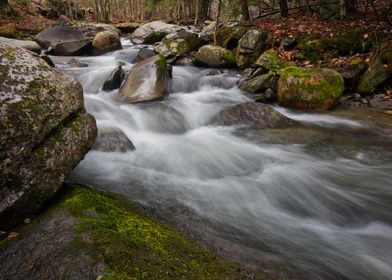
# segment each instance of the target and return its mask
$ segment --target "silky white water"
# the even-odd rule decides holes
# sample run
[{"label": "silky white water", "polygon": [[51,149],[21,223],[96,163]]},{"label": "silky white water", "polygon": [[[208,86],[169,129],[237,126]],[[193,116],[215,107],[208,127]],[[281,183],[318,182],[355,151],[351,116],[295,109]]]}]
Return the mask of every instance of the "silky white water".
[{"label": "silky white water", "polygon": [[124,194],[153,208],[211,243],[220,252],[236,260],[266,268],[281,270],[290,265],[309,275],[309,279],[392,279],[392,140],[389,133],[372,133],[370,125],[362,121],[346,119],[329,114],[304,114],[277,107],[279,111],[303,123],[305,128],[252,131],[243,127],[218,127],[209,125],[209,120],[224,107],[250,101],[237,87],[238,79],[233,73],[192,67],[174,67],[174,79],[168,96],[162,101],[131,105],[118,103],[112,98],[118,91],[104,92],[100,90],[107,76],[121,61],[125,70],[132,68],[131,60],[138,51],[124,39],[125,49],[99,57],[78,57],[90,66],[86,68],[70,68],[66,63],[68,58],[52,57],[58,67],[75,76],[84,87],[86,109],[96,117],[98,127],[111,126],[120,128],[135,145],[136,150],[128,153],[91,151],[67,180],[91,185],[97,188]]}]

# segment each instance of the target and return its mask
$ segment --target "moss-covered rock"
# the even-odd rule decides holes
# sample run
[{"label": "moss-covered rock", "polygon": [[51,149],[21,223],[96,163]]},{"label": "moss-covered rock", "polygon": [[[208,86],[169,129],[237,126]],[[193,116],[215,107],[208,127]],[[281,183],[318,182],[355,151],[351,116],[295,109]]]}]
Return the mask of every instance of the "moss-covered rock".
[{"label": "moss-covered rock", "polygon": [[280,77],[278,85],[278,101],[280,105],[287,107],[298,109],[326,110],[331,108],[336,104],[343,92],[344,88],[344,82],[342,76],[337,72],[335,70],[323,68],[303,68],[291,66],[284,69],[280,72]]},{"label": "moss-covered rock", "polygon": [[247,32],[248,28],[244,26],[243,26],[237,22],[232,23],[226,22],[218,28],[216,37],[217,39],[217,43],[218,45],[230,50],[234,49],[238,46],[239,42],[239,41],[244,35]]},{"label": "moss-covered rock", "polygon": [[2,228],[14,226],[36,211],[50,198],[55,194],[72,168],[76,166],[93,144],[96,136],[96,128],[94,118],[85,112],[83,101],[83,91],[81,85],[72,77],[57,71],[36,55],[26,50],[19,48],[15,48],[0,44],[0,79],[2,83],[0,87],[0,146],[0,223]]},{"label": "moss-covered rock", "polygon": [[155,46],[154,51],[162,55],[166,58],[171,58],[186,55],[190,53],[191,49],[188,43],[185,39],[173,39],[165,38],[160,43]]},{"label": "moss-covered rock", "polygon": [[266,50],[270,47],[271,43],[271,34],[268,33],[261,30],[255,29],[249,29],[245,34],[240,40],[237,50],[236,59],[236,63],[239,68],[244,69],[250,67],[252,67],[257,58]]},{"label": "moss-covered rock", "polygon": [[372,93],[390,77],[392,76],[392,47],[388,47],[381,52],[373,61],[365,73],[362,77],[358,87],[357,91],[362,94],[368,94]]},{"label": "moss-covered rock", "polygon": [[368,36],[364,36],[364,33],[360,30],[353,30],[355,31],[341,33],[334,41],[335,46],[337,51],[340,55],[352,55],[356,53],[361,53],[370,51],[373,47],[373,43]]},{"label": "moss-covered rock", "polygon": [[263,54],[258,57],[255,63],[255,67],[260,67],[268,71],[273,71],[277,72],[277,71],[286,67],[287,67],[287,63],[280,59],[277,51],[273,49],[266,50]]},{"label": "moss-covered rock", "polygon": [[171,74],[165,59],[162,55],[157,55],[146,59],[138,63],[132,67],[128,75],[117,96],[119,101],[127,103],[135,103],[162,99],[167,90],[167,84]]},{"label": "moss-covered rock", "polygon": [[230,51],[219,46],[205,45],[200,48],[195,57],[197,61],[203,64],[204,65],[211,67],[227,67],[234,66],[236,61],[234,54]]},{"label": "moss-covered rock", "polygon": [[4,245],[0,252],[0,275],[8,279],[99,279],[157,279],[274,279],[265,274],[252,271],[252,273],[222,259],[210,251],[191,241],[183,234],[157,221],[139,206],[130,202],[124,197],[107,193],[101,193],[90,189],[79,187],[74,187],[66,192],[46,214],[22,232],[18,239]]}]

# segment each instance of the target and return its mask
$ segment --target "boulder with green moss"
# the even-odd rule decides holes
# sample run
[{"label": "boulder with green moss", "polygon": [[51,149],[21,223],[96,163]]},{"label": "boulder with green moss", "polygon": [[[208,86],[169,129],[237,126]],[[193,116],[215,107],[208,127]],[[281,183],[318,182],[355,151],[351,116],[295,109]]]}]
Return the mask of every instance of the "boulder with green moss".
[{"label": "boulder with green moss", "polygon": [[169,39],[165,38],[159,43],[154,47],[154,51],[162,55],[166,58],[174,58],[179,56],[183,56],[189,54],[191,50],[189,45],[187,41],[183,39]]},{"label": "boulder with green moss", "polygon": [[127,77],[125,82],[121,87],[117,97],[119,101],[127,103],[133,103],[149,101],[162,99],[167,91],[167,87],[168,81],[171,76],[170,70],[163,55],[157,55],[146,59],[134,65],[131,69]]},{"label": "boulder with green moss", "polygon": [[57,201],[49,210],[27,227],[22,230],[17,239],[9,241],[0,241],[0,279],[72,279],[76,280],[95,279],[196,279],[278,279],[262,272],[250,270],[227,261],[205,248],[188,239],[186,235],[158,221],[147,211],[138,205],[121,196],[108,193],[102,193],[91,189],[79,187],[67,187]]},{"label": "boulder with green moss", "polygon": [[357,91],[362,94],[369,94],[373,93],[376,89],[391,77],[392,77],[392,46],[383,50],[373,61],[365,73],[362,77],[358,87]]},{"label": "boulder with green moss", "polygon": [[249,29],[245,34],[240,40],[237,50],[236,59],[236,63],[239,68],[244,69],[250,67],[252,67],[258,57],[271,46],[271,34],[258,29]]},{"label": "boulder with green moss", "polygon": [[82,87],[75,79],[68,75],[59,72],[50,66],[37,55],[23,49],[0,44],[0,79],[2,83],[0,87],[0,146],[0,224],[3,229],[16,225],[35,212],[50,198],[57,192],[71,169],[77,165],[93,144],[96,136],[96,127],[94,118],[86,112],[84,108]]},{"label": "boulder with green moss", "polygon": [[230,67],[235,65],[236,60],[234,54],[230,51],[221,47],[217,46],[209,45],[205,45],[200,48],[197,53],[195,57],[198,62],[204,65],[211,67]]},{"label": "boulder with green moss", "polygon": [[218,45],[231,50],[237,47],[239,43],[239,41],[244,35],[247,31],[249,29],[245,26],[244,26],[237,22],[226,22],[219,26],[219,27],[217,31],[216,37]]},{"label": "boulder with green moss", "polygon": [[279,55],[277,51],[273,49],[269,49],[262,54],[258,57],[255,63],[255,67],[259,67],[264,69],[267,71],[273,71],[277,72],[277,71],[286,67],[287,67],[287,63],[280,59]]},{"label": "boulder with green moss", "polygon": [[280,71],[280,77],[278,85],[278,101],[281,106],[298,109],[326,110],[332,108],[338,101],[344,90],[344,82],[342,76],[334,70],[325,68],[303,68],[291,66]]}]

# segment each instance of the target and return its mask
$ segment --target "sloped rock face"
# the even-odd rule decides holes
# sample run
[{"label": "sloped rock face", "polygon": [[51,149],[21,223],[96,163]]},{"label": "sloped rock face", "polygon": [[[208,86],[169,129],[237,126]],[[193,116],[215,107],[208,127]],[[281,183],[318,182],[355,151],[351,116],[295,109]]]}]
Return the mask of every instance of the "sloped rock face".
[{"label": "sloped rock face", "polygon": [[325,68],[303,68],[291,66],[282,70],[278,85],[278,103],[282,106],[298,109],[323,110],[327,110],[333,107],[337,103],[343,92],[344,88],[344,81],[341,75],[334,70]]},{"label": "sloped rock face", "polygon": [[37,56],[23,49],[0,45],[0,97],[0,224],[5,228],[15,226],[37,210],[58,191],[67,175],[81,160],[93,144],[96,136],[96,126],[94,118],[85,111],[83,101],[83,91],[81,85],[73,78],[57,71]]},{"label": "sloped rock face", "polygon": [[260,103],[248,102],[228,107],[228,108],[221,110],[211,121],[211,124],[216,125],[230,126],[235,125],[244,125],[253,129],[278,128],[284,128],[291,127],[300,125],[295,121],[290,119],[274,109],[274,108],[268,105]]},{"label": "sloped rock face", "polygon": [[133,66],[128,75],[125,82],[120,89],[118,96],[119,101],[127,103],[133,103],[149,101],[162,99],[167,90],[167,84],[168,80],[171,75],[165,59],[162,55],[157,55],[144,60]]},{"label": "sloped rock face", "polygon": [[376,58],[369,67],[361,79],[358,87],[357,91],[362,94],[368,94],[372,93],[382,84],[389,78],[392,77],[392,47],[383,50]]}]

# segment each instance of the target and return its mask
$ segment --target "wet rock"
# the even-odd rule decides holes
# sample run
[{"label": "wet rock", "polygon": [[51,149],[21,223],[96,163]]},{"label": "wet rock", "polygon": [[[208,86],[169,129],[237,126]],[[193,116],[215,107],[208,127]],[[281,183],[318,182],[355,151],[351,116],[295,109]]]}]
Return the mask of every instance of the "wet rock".
[{"label": "wet rock", "polygon": [[15,48],[0,44],[0,79],[2,83],[0,87],[0,144],[2,148],[0,152],[0,223],[3,229],[17,225],[36,211],[59,190],[69,172],[77,165],[91,147],[96,137],[96,127],[94,118],[85,112],[83,101],[83,91],[81,85],[72,77],[62,73],[51,67],[37,55],[23,49]]},{"label": "wet rock", "polygon": [[128,75],[125,82],[120,89],[118,96],[119,101],[129,103],[143,102],[162,99],[167,90],[167,85],[170,75],[168,66],[164,57],[160,55],[156,55],[140,62],[133,66]]},{"label": "wet rock", "polygon": [[229,67],[235,65],[235,58],[234,54],[230,51],[218,46],[206,45],[200,48],[195,57],[197,61],[203,64],[204,65],[211,67]]},{"label": "wet rock", "polygon": [[131,33],[135,31],[135,30],[141,26],[141,24],[140,23],[132,22],[120,23],[115,25],[115,27],[119,29],[122,33]]},{"label": "wet rock", "polygon": [[72,40],[60,41],[52,44],[51,48],[49,49],[49,53],[54,55],[61,56],[79,56],[89,54],[91,54],[92,50],[92,41],[89,39],[82,39],[80,40]]},{"label": "wet rock", "polygon": [[180,58],[175,61],[175,65],[182,66],[190,66],[195,65],[196,59],[194,57],[190,56],[188,56]]},{"label": "wet rock", "polygon": [[148,23],[141,26],[134,31],[131,36],[131,41],[136,44],[153,44],[160,41],[167,35],[173,33],[175,33],[182,28],[181,27],[171,24],[166,23],[162,21],[155,21]]},{"label": "wet rock", "polygon": [[334,70],[323,68],[303,68],[291,66],[284,69],[280,72],[280,77],[278,85],[278,101],[281,106],[298,109],[326,110],[331,108],[336,105],[344,90],[344,81],[340,74]]},{"label": "wet rock", "polygon": [[28,50],[39,54],[41,51],[41,47],[34,41],[19,40],[2,37],[0,35],[0,44],[10,45],[8,46],[23,48]]},{"label": "wet rock", "polygon": [[385,49],[376,57],[362,77],[358,87],[357,91],[362,94],[368,94],[372,93],[389,78],[392,77],[392,47],[390,47]]},{"label": "wet rock", "polygon": [[105,91],[109,91],[120,88],[125,75],[125,74],[121,66],[119,66],[111,72],[109,76],[106,80],[104,84],[102,89]]},{"label": "wet rock", "polygon": [[135,146],[133,144],[124,133],[121,129],[112,127],[99,127],[97,138],[92,149],[107,152],[122,152],[122,153],[135,150]]},{"label": "wet rock", "polygon": [[369,103],[371,107],[377,108],[380,109],[392,109],[392,98],[389,96],[382,94],[378,94],[371,98]]},{"label": "wet rock", "polygon": [[40,57],[46,62],[47,62],[48,65],[52,67],[56,67],[54,63],[50,57],[46,55],[41,55]]},{"label": "wet rock", "polygon": [[252,102],[248,102],[232,106],[222,110],[211,120],[211,124],[216,125],[230,126],[235,125],[245,125],[250,128],[254,129],[277,128],[284,128],[296,126],[299,124],[297,122],[288,118],[270,106],[265,104]]},{"label": "wet rock", "polygon": [[79,68],[88,67],[88,64],[79,60],[78,60],[74,58],[73,58],[68,61],[68,65],[70,65],[72,67],[77,67]]},{"label": "wet rock", "polygon": [[101,54],[112,51],[120,49],[122,49],[122,46],[118,34],[110,32],[111,31],[102,31],[97,34],[94,38],[92,42],[92,47],[93,45],[94,50],[97,54]]},{"label": "wet rock", "polygon": [[273,49],[266,50],[263,54],[258,57],[255,63],[255,67],[259,67],[262,68],[267,71],[273,71],[277,72],[277,71],[286,67],[287,67],[287,63],[280,59],[277,51]]},{"label": "wet rock", "polygon": [[253,78],[249,80],[243,82],[240,87],[242,90],[251,93],[259,93],[263,92],[269,88],[276,91],[277,87],[278,79],[279,79],[277,75],[271,71],[266,74],[260,75]]},{"label": "wet rock", "polygon": [[200,45],[200,40],[199,36],[196,32],[188,31],[184,29],[181,29],[175,33],[167,35],[165,38],[166,39],[182,39],[186,41],[191,51],[196,50],[197,50]]},{"label": "wet rock", "polygon": [[271,43],[271,36],[269,33],[256,29],[251,29],[246,32],[244,36],[240,39],[237,51],[236,62],[238,67],[244,69],[250,67],[252,67],[257,58],[265,51],[270,47]]},{"label": "wet rock", "polygon": [[142,61],[148,58],[156,55],[156,54],[153,50],[145,48],[143,48],[139,50],[137,55],[136,56],[132,61],[132,63],[137,63]]}]

